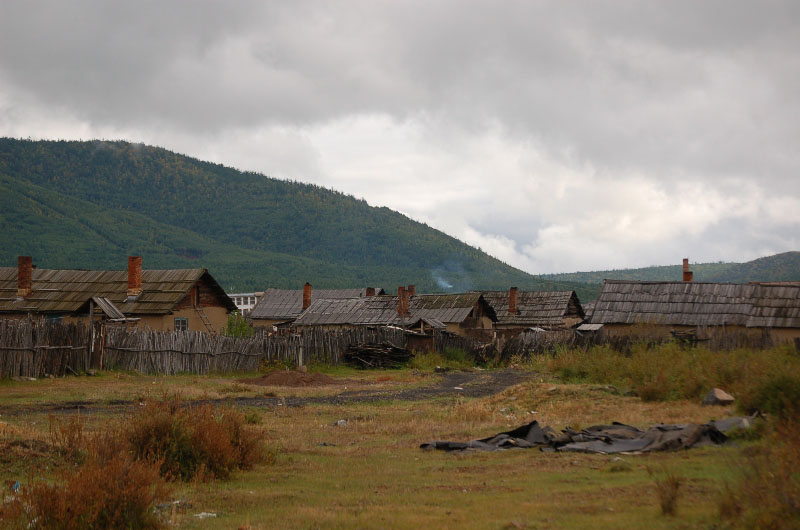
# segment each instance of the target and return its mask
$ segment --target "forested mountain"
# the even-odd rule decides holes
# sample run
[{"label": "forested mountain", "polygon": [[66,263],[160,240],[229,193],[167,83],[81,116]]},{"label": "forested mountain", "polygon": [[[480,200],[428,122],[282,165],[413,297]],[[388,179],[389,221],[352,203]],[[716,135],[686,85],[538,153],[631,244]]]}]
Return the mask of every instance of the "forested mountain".
[{"label": "forested mountain", "polygon": [[14,266],[18,255],[32,255],[37,266],[44,268],[92,268],[125,269],[127,255],[143,255],[145,268],[207,267],[227,291],[244,291],[271,287],[298,288],[307,281],[320,288],[375,285],[390,290],[398,285],[415,284],[421,292],[475,289],[504,289],[515,284],[522,289],[575,289],[585,300],[597,297],[598,287],[540,279],[512,267],[441,232],[386,208],[371,207],[363,200],[313,185],[278,180],[186,157],[163,149],[118,141],[36,141],[1,138],[0,143],[0,266]]},{"label": "forested mountain", "polygon": [[[794,251],[761,258],[745,263],[719,263],[691,264],[690,268],[694,274],[694,281],[709,282],[725,282],[744,283],[752,281],[800,281],[800,252]],[[582,282],[601,285],[604,279],[634,280],[647,281],[680,281],[682,277],[682,264],[666,266],[656,266],[643,268],[542,275],[541,278],[555,281]]]}]

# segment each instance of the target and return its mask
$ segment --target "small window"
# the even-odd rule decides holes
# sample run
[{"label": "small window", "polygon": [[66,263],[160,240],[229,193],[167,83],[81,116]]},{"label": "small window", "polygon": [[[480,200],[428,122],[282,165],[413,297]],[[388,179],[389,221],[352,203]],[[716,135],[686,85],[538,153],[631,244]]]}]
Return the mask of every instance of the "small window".
[{"label": "small window", "polygon": [[188,331],[188,318],[177,318],[177,316],[174,320],[174,327],[175,331]]}]

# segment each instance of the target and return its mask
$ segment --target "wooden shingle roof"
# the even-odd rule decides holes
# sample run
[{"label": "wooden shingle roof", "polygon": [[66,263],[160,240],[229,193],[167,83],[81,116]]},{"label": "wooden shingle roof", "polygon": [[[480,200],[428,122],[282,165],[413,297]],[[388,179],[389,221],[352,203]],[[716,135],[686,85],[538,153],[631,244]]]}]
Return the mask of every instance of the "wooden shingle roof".
[{"label": "wooden shingle roof", "polygon": [[688,282],[640,282],[613,280],[606,280],[591,317],[591,323],[612,324],[625,324],[648,323],[665,325],[708,326],[734,325],[752,327],[800,327],[800,285],[772,285]]},{"label": "wooden shingle roof", "polygon": [[483,291],[483,296],[496,312],[498,325],[508,325],[524,327],[529,327],[533,326],[546,328],[559,327],[563,326],[563,319],[568,316],[583,318],[584,313],[575,291],[519,291],[517,295],[517,313],[509,313],[509,291]]},{"label": "wooden shingle roof", "polygon": [[338,325],[342,324],[363,325],[405,325],[423,319],[445,323],[460,323],[467,319],[477,304],[483,304],[484,310],[493,321],[496,317],[491,308],[485,301],[480,293],[467,293],[463,294],[437,294],[415,295],[409,297],[409,315],[400,318],[397,309],[399,300],[397,296],[377,296],[346,300],[324,299],[312,301],[312,305],[295,320],[295,325]]},{"label": "wooden shingle roof", "polygon": [[[280,320],[292,320],[302,313],[303,293],[302,289],[293,290],[269,288],[264,293],[250,312],[249,317],[253,319]],[[356,299],[366,297],[367,288],[353,288],[349,289],[312,289],[312,301],[326,299]],[[376,289],[376,294],[384,294],[383,289]]]},{"label": "wooden shingle roof", "polygon": [[0,267],[0,313],[68,313],[77,311],[90,297],[101,297],[109,300],[126,315],[169,314],[199,280],[203,279],[228,302],[225,307],[232,312],[236,307],[206,269],[142,270],[142,293],[134,300],[128,302],[127,291],[128,271],[66,270],[34,268],[32,272],[32,293],[24,299],[16,298],[18,267]]}]

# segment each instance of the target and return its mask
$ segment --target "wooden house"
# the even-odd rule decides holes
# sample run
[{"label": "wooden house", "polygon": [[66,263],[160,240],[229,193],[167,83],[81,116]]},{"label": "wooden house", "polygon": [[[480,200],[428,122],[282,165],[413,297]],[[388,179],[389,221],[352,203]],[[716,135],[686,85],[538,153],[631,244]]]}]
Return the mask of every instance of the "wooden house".
[{"label": "wooden house", "polygon": [[496,313],[497,319],[494,325],[499,340],[504,340],[530,328],[540,328],[544,330],[560,330],[572,328],[584,320],[584,312],[576,293],[572,291],[519,291],[515,286],[506,291],[482,291],[483,296]]},{"label": "wooden house", "polygon": [[34,268],[30,256],[18,258],[18,267],[0,267],[0,318],[44,317],[56,321],[68,321],[87,320],[90,309],[93,314],[104,314],[111,320],[122,321],[155,330],[195,330],[219,333],[226,324],[228,313],[236,309],[233,302],[206,269],[158,270],[142,270],[142,257],[128,257],[128,270],[101,271],[97,270],[59,270]]},{"label": "wooden house", "polygon": [[495,312],[480,293],[448,294],[429,294],[417,295],[401,287],[397,296],[378,296],[355,299],[322,299],[313,301],[310,305],[294,322],[294,327],[317,326],[329,329],[343,328],[364,325],[391,325],[410,329],[419,326],[420,330],[435,329],[487,341],[493,339],[493,324],[496,320]]},{"label": "wooden house", "polygon": [[257,303],[252,309],[248,315],[255,327],[260,327],[282,325],[289,325],[305,310],[311,305],[312,300],[331,299],[329,300],[357,299],[384,294],[384,290],[372,288],[332,289],[322,289],[312,290],[311,284],[306,283],[303,289],[295,290],[269,288],[259,298]]},{"label": "wooden house", "polygon": [[723,330],[768,334],[773,341],[782,342],[800,337],[800,285],[786,284],[757,284],[710,283],[692,282],[691,278],[682,282],[653,282],[605,280],[600,296],[596,303],[591,319],[591,324],[603,324],[606,334],[615,335],[631,332],[633,325],[647,325],[656,333],[666,334],[672,332],[682,333],[709,330]]}]

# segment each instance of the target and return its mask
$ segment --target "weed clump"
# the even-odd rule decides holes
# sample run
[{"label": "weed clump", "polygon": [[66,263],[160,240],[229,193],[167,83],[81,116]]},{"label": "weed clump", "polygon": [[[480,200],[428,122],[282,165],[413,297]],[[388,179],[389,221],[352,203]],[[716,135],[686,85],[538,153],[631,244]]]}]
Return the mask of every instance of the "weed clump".
[{"label": "weed clump", "polygon": [[51,414],[49,417],[49,437],[52,447],[68,460],[73,463],[78,464],[83,463],[86,457],[86,439],[84,433],[84,420],[79,416],[74,416],[65,421],[60,421]]}]

